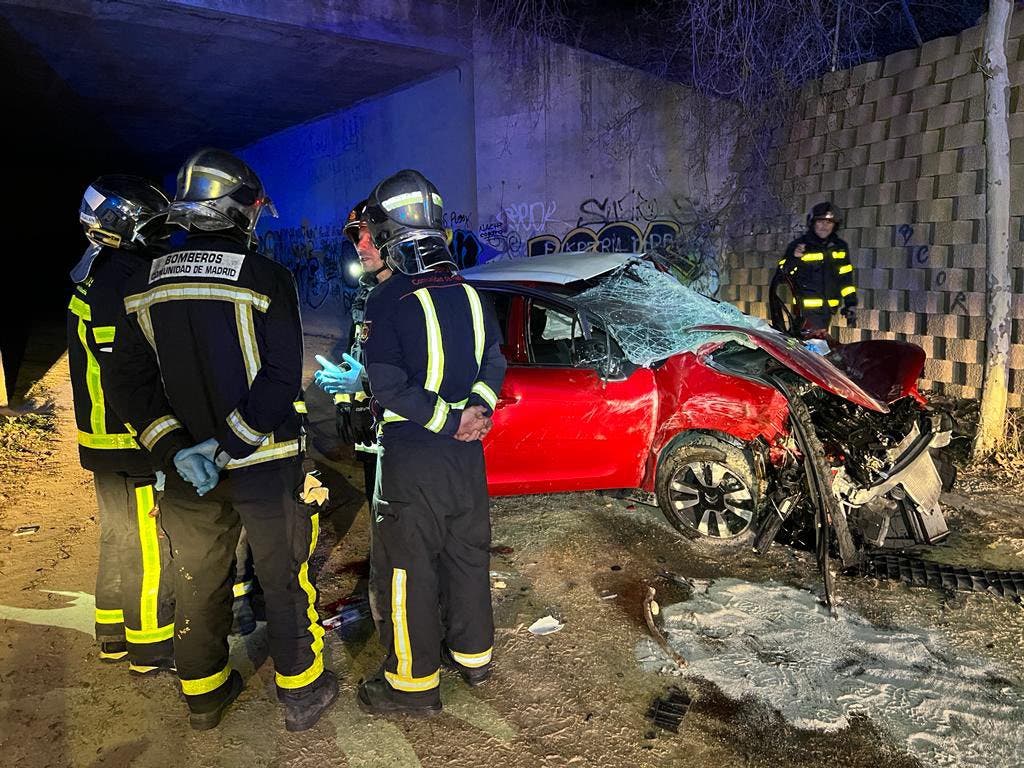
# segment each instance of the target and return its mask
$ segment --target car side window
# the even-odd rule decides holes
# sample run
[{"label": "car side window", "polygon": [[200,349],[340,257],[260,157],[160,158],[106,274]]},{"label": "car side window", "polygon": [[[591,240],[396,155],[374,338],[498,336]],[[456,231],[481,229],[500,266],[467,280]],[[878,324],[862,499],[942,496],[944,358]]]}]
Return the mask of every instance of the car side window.
[{"label": "car side window", "polygon": [[555,308],[532,299],[527,316],[527,336],[530,362],[539,365],[570,367],[574,365],[573,353],[574,343],[582,338],[582,330],[579,323],[572,314],[560,308]]}]

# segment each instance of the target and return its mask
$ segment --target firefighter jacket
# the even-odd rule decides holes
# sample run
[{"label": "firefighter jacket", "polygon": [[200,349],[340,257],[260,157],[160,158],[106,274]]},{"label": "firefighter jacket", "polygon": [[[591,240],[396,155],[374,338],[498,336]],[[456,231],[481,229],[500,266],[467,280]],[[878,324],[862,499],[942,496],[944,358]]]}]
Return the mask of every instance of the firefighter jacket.
[{"label": "firefighter jacket", "polygon": [[102,382],[101,371],[109,366],[115,334],[115,324],[121,312],[125,286],[130,276],[149,262],[148,257],[120,249],[104,248],[93,264],[88,278],[75,286],[69,305],[67,318],[68,354],[78,435],[80,462],[85,469],[96,472],[120,472],[132,475],[150,475],[154,469],[150,458],[139,446],[125,421],[109,403]]},{"label": "firefighter jacket", "polygon": [[104,371],[104,384],[119,412],[138,433],[138,443],[151,452],[160,466],[170,468],[177,451],[214,437],[230,458],[226,470],[246,469],[271,461],[300,456],[305,446],[301,420],[302,333],[295,282],[286,268],[224,236],[190,235],[181,247],[153,261],[151,267],[136,273],[128,283],[110,369]]},{"label": "firefighter jacket", "polygon": [[397,273],[375,288],[368,299],[362,335],[373,399],[385,445],[390,438],[425,441],[451,438],[458,432],[463,408],[482,404],[488,414],[494,410],[507,365],[500,351],[500,333],[493,306],[459,275],[442,270],[411,276]]},{"label": "firefighter jacket", "polygon": [[[777,276],[787,276],[793,281],[802,310],[829,308],[833,311],[841,305],[848,307],[857,305],[854,268],[849,257],[849,248],[845,241],[832,235],[822,241],[812,232],[808,232],[788,245],[784,258],[779,261]],[[802,244],[805,250],[801,256],[795,255],[796,247]]]}]

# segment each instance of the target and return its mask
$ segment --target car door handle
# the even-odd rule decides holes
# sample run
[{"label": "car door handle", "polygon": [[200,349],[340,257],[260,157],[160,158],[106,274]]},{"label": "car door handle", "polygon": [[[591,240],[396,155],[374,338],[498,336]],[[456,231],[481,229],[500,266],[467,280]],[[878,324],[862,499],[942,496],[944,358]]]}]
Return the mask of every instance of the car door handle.
[{"label": "car door handle", "polygon": [[499,396],[496,402],[496,408],[504,407],[519,402],[520,397],[510,396]]}]

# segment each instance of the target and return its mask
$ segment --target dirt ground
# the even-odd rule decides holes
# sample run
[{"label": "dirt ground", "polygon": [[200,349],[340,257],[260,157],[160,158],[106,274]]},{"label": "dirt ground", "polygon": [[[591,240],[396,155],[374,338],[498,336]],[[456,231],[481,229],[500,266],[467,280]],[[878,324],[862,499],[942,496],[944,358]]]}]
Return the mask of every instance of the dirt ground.
[{"label": "dirt ground", "polygon": [[[55,402],[55,430],[50,439],[0,464],[0,766],[128,766],[482,766],[912,766],[922,764],[869,712],[833,734],[798,729],[757,699],[731,700],[706,680],[642,669],[636,649],[648,636],[640,605],[648,583],[655,585],[664,606],[686,598],[685,589],[658,577],[659,570],[701,580],[730,576],[757,582],[771,580],[816,591],[819,583],[809,554],[777,546],[763,558],[708,549],[681,540],[656,510],[589,494],[493,499],[493,595],[497,627],[495,675],[486,686],[470,690],[448,672],[443,675],[444,715],[430,722],[370,718],[354,706],[355,683],[377,666],[381,653],[367,624],[327,633],[328,662],[342,681],[342,695],[333,710],[309,733],[287,734],[274,696],[273,664],[267,659],[264,628],[233,645],[232,660],[246,678],[246,688],[218,730],[192,733],[175,678],[131,679],[124,666],[99,664],[91,634],[98,529],[90,475],[78,467],[66,358],[44,375],[34,393]],[[1024,650],[1024,615],[1018,602],[983,594],[953,594],[864,579],[839,578],[844,606],[882,627],[926,627],[966,654],[1020,671]],[[1024,570],[1024,515],[1016,488],[975,483],[945,498],[956,535],[934,555],[941,560],[983,567]],[[321,607],[355,592],[367,546],[367,522],[360,467],[343,448],[332,462],[314,450],[332,493],[315,559]],[[693,699],[678,734],[656,728],[644,718],[649,705],[671,685],[683,685]],[[331,455],[333,422],[325,395],[307,393],[316,443]],[[566,623],[560,633],[536,638],[525,627],[549,612]],[[307,356],[333,348],[332,329],[307,329]],[[35,534],[13,537],[15,528],[39,524]]]}]

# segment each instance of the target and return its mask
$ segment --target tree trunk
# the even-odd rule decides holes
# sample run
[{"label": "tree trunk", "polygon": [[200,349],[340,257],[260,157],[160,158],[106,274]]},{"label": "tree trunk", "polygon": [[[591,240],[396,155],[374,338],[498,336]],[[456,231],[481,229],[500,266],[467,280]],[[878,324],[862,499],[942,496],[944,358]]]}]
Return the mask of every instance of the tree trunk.
[{"label": "tree trunk", "polygon": [[1006,443],[1006,419],[1011,321],[1011,280],[1009,266],[1010,151],[1007,116],[1009,87],[1006,57],[1006,51],[1012,7],[1012,0],[990,0],[984,39],[983,59],[986,78],[985,108],[987,273],[987,310],[986,355],[979,424],[974,446],[975,458],[990,454]]}]

